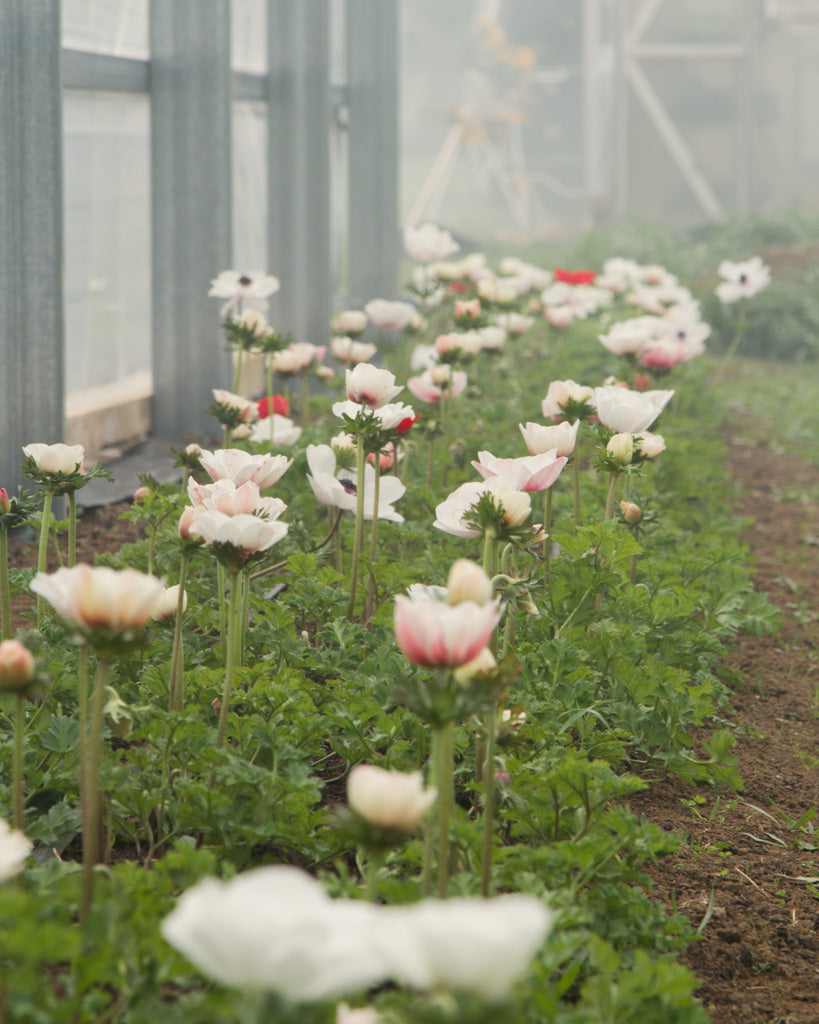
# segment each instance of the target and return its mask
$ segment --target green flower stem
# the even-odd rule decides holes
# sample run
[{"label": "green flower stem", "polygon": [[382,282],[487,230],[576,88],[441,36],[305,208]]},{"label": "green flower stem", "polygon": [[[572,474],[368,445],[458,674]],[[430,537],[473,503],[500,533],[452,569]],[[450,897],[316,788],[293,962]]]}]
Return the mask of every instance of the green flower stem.
[{"label": "green flower stem", "polygon": [[235,394],[239,394],[239,389],[242,367],[244,349],[242,345],[237,345],[233,384],[232,390]]},{"label": "green flower stem", "polygon": [[269,354],[266,360],[266,386],[268,405],[268,411],[270,422],[270,452],[274,450],[274,381],[274,372],[273,355]]},{"label": "green flower stem", "polygon": [[490,897],[493,850],[495,811],[494,789],[495,791],[494,768],[497,708],[493,705],[487,712],[485,720],[485,752],[484,777],[484,809],[481,875],[481,895],[485,898]]},{"label": "green flower stem", "polygon": [[334,546],[333,550],[334,558],[334,566],[339,574],[343,574],[343,544],[341,527],[340,523],[341,517],[341,510],[339,510],[334,531]]},{"label": "green flower stem", "polygon": [[239,572],[233,569],[230,573],[230,596],[227,617],[227,639],[225,679],[218,724],[215,746],[217,750],[221,749],[224,743],[229,705],[232,690],[235,667],[240,646],[239,629],[240,631],[239,613],[240,603],[239,599],[240,585]]},{"label": "green flower stem", "polygon": [[243,667],[245,663],[245,641],[249,617],[251,581],[250,568],[246,568],[240,573],[241,591],[241,602],[239,610],[239,625],[237,661],[239,666]]},{"label": "green flower stem", "polygon": [[577,447],[576,445],[573,460],[574,507],[573,514],[573,532],[576,534],[579,527],[580,517],[580,468]]},{"label": "green flower stem", "polygon": [[617,484],[619,476],[619,471],[613,469],[610,473],[606,502],[605,513],[605,521],[609,521],[613,518],[614,506]]},{"label": "green flower stem", "polygon": [[230,448],[232,440],[232,430],[229,426],[225,425],[224,430],[224,437],[223,448]]},{"label": "green flower stem", "polygon": [[[46,488],[43,497],[43,504],[38,553],[37,569],[39,573],[45,573],[47,564],[47,552],[51,518],[52,492]],[[39,594],[37,600],[37,626],[40,628],[45,607],[45,599]]]},{"label": "green flower stem", "polygon": [[[636,582],[636,575],[638,560],[638,553],[635,552],[631,557],[630,570],[630,581],[633,586]],[[635,541],[638,540],[639,534],[639,526],[635,525],[633,533]]]},{"label": "green flower stem", "polygon": [[184,705],[184,649],[182,628],[186,578],[187,574],[188,560],[187,554],[183,551],[181,561],[179,579],[179,589],[176,612],[169,684],[169,711],[182,712]]},{"label": "green flower stem", "polygon": [[543,529],[544,535],[542,552],[545,565],[545,573],[547,585],[551,581],[551,541],[550,537],[552,517],[552,493],[551,486],[544,491],[544,516]]},{"label": "green flower stem", "polygon": [[86,762],[83,825],[83,881],[80,920],[84,922],[87,918],[93,897],[94,869],[99,855],[101,819],[101,799],[99,779],[103,722],[104,698],[111,666],[106,658],[98,657],[96,683],[91,702],[88,743],[86,751]]},{"label": "green flower stem", "polygon": [[[425,838],[423,855],[421,887],[424,897],[430,897],[432,892],[432,868],[436,835],[436,825],[433,815],[428,815],[424,824]],[[434,727],[431,738],[429,764],[429,786],[438,790],[439,794],[438,798],[440,802],[440,756],[439,751],[441,736],[440,730]]]},{"label": "green flower stem", "polygon": [[364,513],[364,474],[365,460],[364,437],[360,434],[357,439],[356,458],[356,512],[350,586],[350,596],[348,608],[348,619],[352,620],[355,609],[355,602],[363,535]]},{"label": "green flower stem", "polygon": [[8,557],[8,535],[6,529],[0,528],[0,640],[11,639],[10,591]]},{"label": "green flower stem", "polygon": [[717,369],[715,376],[720,377],[727,368],[736,351],[747,328],[747,311],[746,300],[742,299],[740,303],[735,329],[734,336],[730,345]]},{"label": "green flower stem", "polygon": [[451,814],[454,803],[454,723],[451,721],[439,727],[438,750],[439,759],[438,828],[437,894],[439,899],[446,899],[448,891],[450,844],[449,834]]},{"label": "green flower stem", "polygon": [[68,494],[69,513],[68,528],[68,567],[73,567],[76,563],[76,545],[77,523],[76,494],[74,490],[70,490]]},{"label": "green flower stem", "polygon": [[309,377],[305,371],[301,376],[301,427],[306,428],[309,421]]},{"label": "green flower stem", "polygon": [[378,877],[383,861],[383,855],[381,851],[371,850],[369,854],[366,872],[365,885],[365,897],[369,902],[376,903],[377,899]]},{"label": "green flower stem", "polygon": [[377,548],[378,525],[379,521],[377,513],[379,504],[381,472],[380,463],[380,452],[375,452],[374,471],[373,513],[371,522],[369,556],[369,578],[368,591],[365,614],[365,625],[369,622],[373,612],[375,597],[375,585],[374,570]]},{"label": "green flower stem", "polygon": [[15,697],[14,719],[13,774],[13,815],[14,827],[20,831],[24,832],[24,765],[23,761],[25,725],[23,697],[18,693]]},{"label": "green flower stem", "polygon": [[225,594],[226,587],[225,582],[225,570],[221,563],[217,563],[217,584],[218,606],[218,615],[219,629],[223,651],[227,652],[227,618]]},{"label": "green flower stem", "polygon": [[433,436],[429,439],[427,463],[426,482],[427,486],[431,486],[434,463],[435,437]]}]

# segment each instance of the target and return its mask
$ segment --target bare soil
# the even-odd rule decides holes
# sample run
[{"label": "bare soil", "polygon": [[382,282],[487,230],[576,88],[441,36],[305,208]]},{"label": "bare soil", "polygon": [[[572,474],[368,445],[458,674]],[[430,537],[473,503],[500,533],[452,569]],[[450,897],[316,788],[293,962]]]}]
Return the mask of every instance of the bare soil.
[{"label": "bare soil", "polygon": [[[667,830],[684,834],[680,850],[651,869],[654,898],[685,914],[702,933],[683,958],[701,982],[700,996],[716,1024],[819,1024],[819,815],[809,820],[819,804],[819,571],[819,470],[790,457],[737,438],[728,455],[730,472],[743,490],[735,511],[754,520],[745,535],[755,569],[755,586],[783,609],[784,627],[775,637],[740,636],[727,664],[737,676],[731,706],[725,713],[738,732],[737,753],[745,790],[741,794],[697,788],[671,775],[649,775],[650,789],[631,798],[632,807]],[[83,516],[78,533],[78,558],[92,563],[95,555],[143,536],[139,526],[118,519],[128,502],[90,510]],[[35,538],[12,547],[11,563],[23,567],[36,561]],[[24,597],[15,602],[15,627],[28,624],[32,601]]]}]

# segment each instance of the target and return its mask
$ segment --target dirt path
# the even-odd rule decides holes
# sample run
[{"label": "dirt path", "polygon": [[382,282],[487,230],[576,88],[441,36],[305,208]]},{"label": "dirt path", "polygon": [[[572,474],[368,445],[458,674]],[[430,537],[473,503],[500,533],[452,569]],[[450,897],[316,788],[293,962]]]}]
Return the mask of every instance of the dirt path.
[{"label": "dirt path", "polygon": [[790,457],[744,443],[733,444],[729,456],[730,473],[743,489],[736,511],[755,520],[745,535],[756,570],[754,585],[783,610],[784,627],[776,637],[741,637],[728,665],[743,675],[726,716],[739,728],[737,750],[744,793],[714,793],[673,778],[651,778],[651,790],[631,800],[632,806],[660,825],[688,835],[681,849],[654,869],[655,893],[669,908],[675,906],[698,927],[713,906],[700,940],[692,945],[684,959],[703,983],[699,994],[717,1024],[819,1024],[819,814],[799,827],[794,824],[819,809],[819,509],[819,472]]}]

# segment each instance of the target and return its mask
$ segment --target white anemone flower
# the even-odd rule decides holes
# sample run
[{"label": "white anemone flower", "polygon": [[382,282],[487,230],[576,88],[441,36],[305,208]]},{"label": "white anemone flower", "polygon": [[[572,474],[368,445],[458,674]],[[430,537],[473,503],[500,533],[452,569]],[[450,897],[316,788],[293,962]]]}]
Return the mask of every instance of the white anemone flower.
[{"label": "white anemone flower", "polygon": [[379,330],[400,331],[411,323],[416,314],[416,308],[410,303],[398,300],[394,301],[382,299],[373,299],[365,305],[364,310],[373,326]]},{"label": "white anemone flower", "polygon": [[260,271],[244,272],[233,270],[225,270],[212,280],[207,296],[221,298],[228,300],[220,307],[220,316],[224,318],[233,307],[244,301],[252,306],[263,310],[267,308],[269,296],[277,292],[281,285],[277,278]]},{"label": "white anemone flower", "polygon": [[674,390],[638,392],[614,385],[595,388],[593,398],[598,418],[603,425],[618,433],[640,433],[648,429],[657,418],[674,393]]},{"label": "white anemone flower", "polygon": [[426,223],[417,227],[407,227],[404,231],[404,247],[410,259],[418,263],[428,264],[443,260],[459,251],[460,247],[449,232],[432,223]]},{"label": "white anemone flower", "polygon": [[196,519],[190,529],[191,534],[202,538],[207,545],[229,545],[241,553],[244,558],[266,550],[282,539],[288,532],[288,523],[251,514],[227,515],[215,509],[205,509]]},{"label": "white anemone flower", "polygon": [[7,821],[0,819],[0,882],[7,880],[20,872],[33,847],[31,843],[21,831],[11,829]]},{"label": "white anemone flower", "polygon": [[[323,504],[355,513],[357,505],[357,476],[354,468],[337,470],[336,453],[330,445],[308,445],[306,451],[309,469],[308,480],[317,500]],[[404,517],[391,506],[405,493],[406,486],[394,475],[385,475],[380,478],[378,507],[375,511],[377,519],[403,523]],[[373,519],[375,494],[375,468],[367,462],[364,471],[364,520]]]},{"label": "white anemone flower", "polygon": [[719,264],[718,272],[725,280],[718,285],[715,290],[718,297],[722,303],[729,304],[754,295],[768,286],[771,279],[769,266],[765,264],[759,256],[754,256],[748,260],[736,262],[725,260]]},{"label": "white anemone flower", "polygon": [[41,443],[31,443],[22,448],[24,455],[33,459],[38,469],[45,474],[55,474],[59,473],[67,475],[83,470],[85,451],[82,445],[69,445],[62,443],[49,444]]},{"label": "white anemone flower", "polygon": [[256,443],[269,443],[272,438],[276,446],[291,446],[297,443],[302,434],[302,427],[299,426],[290,418],[274,413],[271,421],[271,417],[266,417],[257,421],[254,425],[250,437],[250,441]]}]

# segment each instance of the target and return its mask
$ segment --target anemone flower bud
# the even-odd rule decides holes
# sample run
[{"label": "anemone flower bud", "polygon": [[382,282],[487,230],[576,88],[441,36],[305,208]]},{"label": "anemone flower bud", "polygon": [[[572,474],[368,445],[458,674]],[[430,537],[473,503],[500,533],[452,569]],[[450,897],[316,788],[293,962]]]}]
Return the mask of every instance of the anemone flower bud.
[{"label": "anemone flower bud", "polygon": [[0,488],[0,513],[4,514],[10,511],[11,505],[11,500],[5,488]]},{"label": "anemone flower bud", "polygon": [[[177,584],[163,590],[158,596],[151,612],[151,618],[157,621],[166,621],[175,617],[177,612],[179,593],[179,585]],[[183,592],[183,601],[182,608],[183,614],[187,607],[187,594]]]},{"label": "anemone flower bud", "polygon": [[348,776],[347,791],[348,803],[352,810],[371,825],[384,830],[395,830],[409,833],[413,831],[434,802],[437,796],[437,789],[424,789],[421,772],[406,773],[384,770],[375,766],[362,764],[354,767]]},{"label": "anemone flower bud", "polygon": [[646,459],[654,458],[665,450],[666,445],[662,435],[649,433],[644,431],[634,437],[634,442],[639,452],[640,456]]},{"label": "anemone flower bud", "polygon": [[619,504],[622,516],[626,523],[633,525],[637,524],[642,518],[642,509],[634,503],[626,500],[621,500]]},{"label": "anemone flower bud", "polygon": [[566,457],[572,454],[575,448],[580,421],[578,419],[571,425],[567,420],[557,424],[546,426],[532,422],[519,425],[526,446],[531,455],[542,454],[555,449],[558,457]]},{"label": "anemone flower bud", "polygon": [[17,691],[25,689],[34,677],[35,667],[34,655],[18,640],[11,639],[0,642],[0,690]]},{"label": "anemone flower bud", "polygon": [[632,461],[634,446],[634,439],[632,434],[628,433],[619,433],[612,436],[607,445],[606,451],[609,458],[619,465],[624,466],[629,465]]},{"label": "anemone flower bud", "polygon": [[178,534],[181,539],[186,542],[201,542],[201,538],[197,535],[191,532],[192,527],[203,510],[203,506],[188,506],[183,511],[180,517],[178,527]]},{"label": "anemone flower bud", "polygon": [[489,647],[485,647],[470,661],[454,670],[453,675],[458,684],[465,685],[476,677],[493,671],[497,666],[496,660]]},{"label": "anemone flower bud", "polygon": [[512,528],[522,525],[528,517],[531,511],[531,498],[528,492],[513,490],[506,486],[501,485],[493,488],[493,498],[495,505],[502,510],[504,525]]},{"label": "anemone flower bud", "polygon": [[151,488],[147,486],[141,486],[135,490],[133,497],[134,503],[140,504],[144,502],[151,492]]},{"label": "anemone flower bud", "polygon": [[447,602],[451,605],[457,605],[465,601],[473,601],[479,605],[485,605],[492,600],[493,590],[491,581],[480,565],[468,559],[458,559],[451,567],[447,581]]}]

